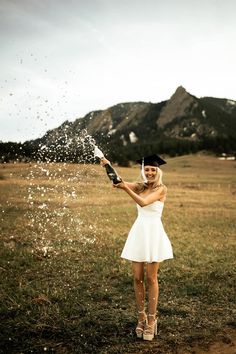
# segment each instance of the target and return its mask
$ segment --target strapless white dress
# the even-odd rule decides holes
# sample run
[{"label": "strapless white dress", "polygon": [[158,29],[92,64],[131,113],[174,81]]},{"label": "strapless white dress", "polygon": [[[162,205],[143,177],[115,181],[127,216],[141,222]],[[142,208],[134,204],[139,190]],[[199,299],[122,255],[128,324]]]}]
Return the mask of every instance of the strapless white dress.
[{"label": "strapless white dress", "polygon": [[138,211],[138,215],[130,231],[121,255],[121,257],[132,261],[141,262],[148,262],[148,263],[165,261],[164,260],[173,258],[173,253],[171,244],[169,239],[163,227],[161,219],[164,203],[157,201],[144,207],[137,205]]}]

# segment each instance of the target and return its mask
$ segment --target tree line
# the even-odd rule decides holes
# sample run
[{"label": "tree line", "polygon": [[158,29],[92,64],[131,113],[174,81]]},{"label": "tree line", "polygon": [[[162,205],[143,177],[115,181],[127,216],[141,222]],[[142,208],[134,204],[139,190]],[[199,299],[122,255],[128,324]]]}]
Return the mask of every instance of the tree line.
[{"label": "tree line", "polygon": [[[228,137],[207,137],[197,141],[193,141],[185,139],[179,139],[173,138],[165,139],[161,138],[155,141],[136,143],[129,143],[124,146],[115,142],[102,141],[98,144],[111,161],[121,165],[126,166],[143,156],[155,153],[166,155],[171,157],[195,153],[203,150],[211,152],[219,155],[223,153],[235,155],[236,149],[236,140],[234,136]],[[32,140],[23,143],[7,142],[0,142],[0,162],[5,163],[17,161],[22,162],[37,161],[87,163],[94,163],[93,152],[93,146],[86,145],[86,152],[83,146],[71,145],[68,149],[68,145],[58,144],[53,147],[43,149],[39,144],[35,144]]]}]

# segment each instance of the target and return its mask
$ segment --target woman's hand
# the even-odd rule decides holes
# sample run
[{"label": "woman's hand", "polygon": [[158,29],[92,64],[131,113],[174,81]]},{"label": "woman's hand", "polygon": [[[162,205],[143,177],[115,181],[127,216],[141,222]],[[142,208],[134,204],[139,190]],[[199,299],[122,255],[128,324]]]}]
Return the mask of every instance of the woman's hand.
[{"label": "woman's hand", "polygon": [[111,164],[110,163],[109,159],[108,161],[104,156],[100,161],[101,166],[103,167],[107,164]]},{"label": "woman's hand", "polygon": [[123,178],[119,177],[121,180],[121,182],[117,184],[113,184],[113,187],[116,188],[125,189],[126,187],[126,182],[121,179]]}]

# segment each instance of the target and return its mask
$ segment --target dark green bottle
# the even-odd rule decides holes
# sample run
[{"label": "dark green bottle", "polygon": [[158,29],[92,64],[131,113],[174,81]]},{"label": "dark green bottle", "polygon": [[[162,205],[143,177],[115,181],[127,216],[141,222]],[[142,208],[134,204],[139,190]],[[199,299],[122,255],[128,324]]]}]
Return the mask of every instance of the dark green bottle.
[{"label": "dark green bottle", "polygon": [[113,183],[113,184],[117,184],[121,182],[121,178],[118,175],[115,170],[111,165],[107,163],[104,167],[105,167],[107,174],[109,178]]}]

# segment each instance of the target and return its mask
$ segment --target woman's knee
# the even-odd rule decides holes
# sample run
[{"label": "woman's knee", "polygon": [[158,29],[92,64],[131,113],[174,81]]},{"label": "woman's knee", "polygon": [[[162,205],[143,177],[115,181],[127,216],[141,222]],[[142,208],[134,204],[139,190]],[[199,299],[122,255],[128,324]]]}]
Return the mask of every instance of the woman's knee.
[{"label": "woman's knee", "polygon": [[142,263],[137,262],[133,262],[132,264],[133,268],[133,272],[134,282],[135,284],[139,284],[143,283],[144,279],[144,264]]},{"label": "woman's knee", "polygon": [[147,282],[148,286],[152,286],[157,284],[158,283],[158,279],[156,274],[154,275],[147,275]]},{"label": "woman's knee", "polygon": [[143,283],[144,282],[144,278],[143,275],[138,274],[134,274],[134,280],[135,284],[137,284],[138,285]]}]

